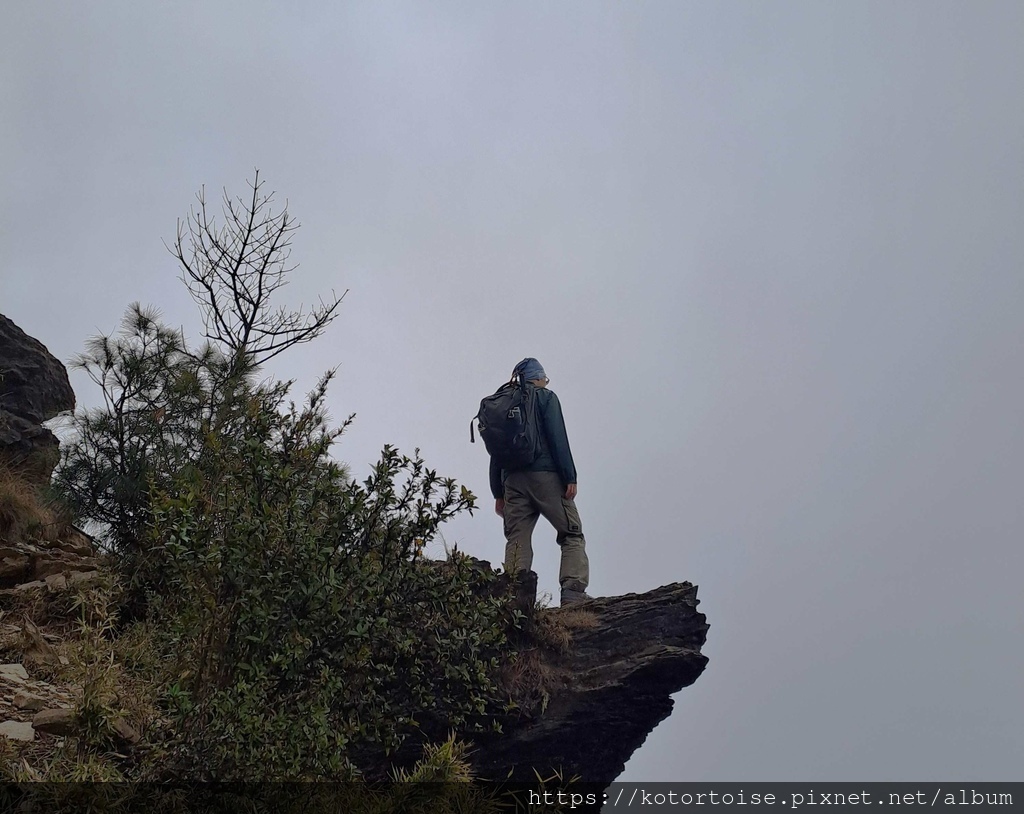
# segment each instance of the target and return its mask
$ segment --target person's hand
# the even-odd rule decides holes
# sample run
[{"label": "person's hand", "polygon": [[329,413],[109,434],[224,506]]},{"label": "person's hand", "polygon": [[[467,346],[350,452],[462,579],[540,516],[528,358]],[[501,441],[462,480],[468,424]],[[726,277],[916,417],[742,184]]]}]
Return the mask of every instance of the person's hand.
[{"label": "person's hand", "polygon": [[577,494],[577,483],[568,484],[564,495],[567,500],[574,500]]},{"label": "person's hand", "polygon": [[501,498],[497,498],[495,504],[495,513],[499,516],[503,517],[505,501]]}]

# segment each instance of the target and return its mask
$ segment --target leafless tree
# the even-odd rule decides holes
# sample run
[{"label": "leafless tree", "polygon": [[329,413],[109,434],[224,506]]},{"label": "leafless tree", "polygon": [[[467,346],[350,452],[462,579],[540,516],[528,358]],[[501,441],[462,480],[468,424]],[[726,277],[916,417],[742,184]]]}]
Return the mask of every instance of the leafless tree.
[{"label": "leafless tree", "polygon": [[224,191],[223,226],[209,212],[204,188],[197,194],[198,208],[193,207],[186,218],[178,221],[176,240],[170,250],[182,266],[181,278],[202,311],[206,338],[221,347],[231,361],[231,369],[257,367],[292,346],[310,341],[322,333],[337,315],[338,308],[347,291],[319,304],[306,313],[270,305],[275,292],[286,284],[296,265],[289,265],[292,235],[299,225],[288,214],[287,203],[277,215],[272,211],[273,193],[263,193],[263,184],[256,169],[249,198],[232,198]]}]

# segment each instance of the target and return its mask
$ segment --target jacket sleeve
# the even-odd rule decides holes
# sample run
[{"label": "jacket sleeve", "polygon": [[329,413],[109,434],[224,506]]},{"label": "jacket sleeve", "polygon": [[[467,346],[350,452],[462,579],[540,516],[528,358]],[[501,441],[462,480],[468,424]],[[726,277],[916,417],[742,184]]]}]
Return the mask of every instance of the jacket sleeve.
[{"label": "jacket sleeve", "polygon": [[577,475],[569,444],[563,416],[559,400],[556,394],[551,391],[546,391],[549,395],[541,405],[541,413],[544,432],[549,445],[550,452],[563,482],[568,485],[577,483]]},{"label": "jacket sleeve", "polygon": [[503,487],[501,467],[497,463],[495,457],[490,457],[489,478],[490,488],[494,498],[499,499],[503,497]]}]

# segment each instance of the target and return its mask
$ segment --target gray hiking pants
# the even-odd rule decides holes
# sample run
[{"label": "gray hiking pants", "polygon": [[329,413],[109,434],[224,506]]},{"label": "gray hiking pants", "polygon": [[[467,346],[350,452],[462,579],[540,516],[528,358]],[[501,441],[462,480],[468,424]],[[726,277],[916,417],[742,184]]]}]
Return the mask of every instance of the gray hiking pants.
[{"label": "gray hiking pants", "polygon": [[542,514],[556,529],[556,541],[561,548],[559,582],[562,587],[583,591],[589,585],[589,566],[579,514],[573,502],[564,498],[566,486],[557,473],[544,471],[516,471],[508,474],[504,484],[504,530],[506,541],[504,569],[509,573],[531,570],[533,557],[532,534],[538,519]]}]

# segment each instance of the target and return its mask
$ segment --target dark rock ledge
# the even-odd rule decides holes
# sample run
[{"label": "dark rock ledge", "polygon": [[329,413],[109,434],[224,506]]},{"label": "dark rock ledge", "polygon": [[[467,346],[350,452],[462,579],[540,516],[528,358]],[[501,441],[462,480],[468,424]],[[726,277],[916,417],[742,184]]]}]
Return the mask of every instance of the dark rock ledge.
[{"label": "dark rock ledge", "polygon": [[547,654],[545,666],[557,679],[557,686],[551,690],[543,714],[505,726],[505,735],[479,743],[472,759],[477,775],[489,781],[536,782],[535,769],[545,778],[557,772],[564,781],[577,776],[580,782],[608,786],[623,770],[626,762],[656,725],[671,714],[673,702],[670,696],[698,679],[708,660],[700,651],[709,627],[703,614],[697,611],[697,587],[685,581],[664,586],[645,593],[602,598],[547,612],[566,615],[578,610],[593,614],[592,626],[574,629],[571,644],[562,655]]}]

